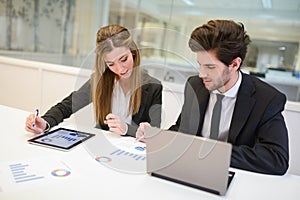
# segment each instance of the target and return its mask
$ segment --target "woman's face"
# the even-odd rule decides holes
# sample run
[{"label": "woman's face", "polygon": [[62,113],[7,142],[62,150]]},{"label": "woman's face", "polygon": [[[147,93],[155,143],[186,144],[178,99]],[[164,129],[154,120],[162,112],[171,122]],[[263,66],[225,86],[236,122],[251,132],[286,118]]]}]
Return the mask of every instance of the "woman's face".
[{"label": "woman's face", "polygon": [[115,48],[104,56],[104,60],[109,69],[117,75],[121,79],[126,79],[130,77],[131,76],[134,64],[133,56],[129,48],[127,47],[119,47]]}]

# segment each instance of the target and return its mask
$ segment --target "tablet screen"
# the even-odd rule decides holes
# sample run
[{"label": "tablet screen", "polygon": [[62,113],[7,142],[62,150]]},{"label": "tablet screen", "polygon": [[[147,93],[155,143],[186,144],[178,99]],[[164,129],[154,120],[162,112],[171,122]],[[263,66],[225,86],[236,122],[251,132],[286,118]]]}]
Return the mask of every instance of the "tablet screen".
[{"label": "tablet screen", "polygon": [[74,130],[63,128],[59,128],[57,129],[47,133],[28,140],[29,143],[42,145],[45,146],[56,148],[63,150],[68,150],[72,148],[86,140],[94,136],[94,134],[82,132]]}]

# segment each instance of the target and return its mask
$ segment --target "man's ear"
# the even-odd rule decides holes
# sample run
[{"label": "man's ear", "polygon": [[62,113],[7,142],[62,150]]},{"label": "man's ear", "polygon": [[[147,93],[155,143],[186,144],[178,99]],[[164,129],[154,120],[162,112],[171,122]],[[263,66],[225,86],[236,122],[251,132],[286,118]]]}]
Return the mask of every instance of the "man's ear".
[{"label": "man's ear", "polygon": [[233,60],[232,61],[230,65],[228,65],[236,70],[238,70],[239,69],[242,62],[242,59],[239,57],[238,57]]}]

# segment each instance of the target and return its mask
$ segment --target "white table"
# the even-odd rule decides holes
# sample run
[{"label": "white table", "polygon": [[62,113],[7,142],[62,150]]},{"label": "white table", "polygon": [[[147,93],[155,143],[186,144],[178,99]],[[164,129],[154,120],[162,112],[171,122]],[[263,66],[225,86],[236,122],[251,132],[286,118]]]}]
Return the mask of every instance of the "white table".
[{"label": "white table", "polygon": [[[24,130],[25,117],[30,113],[20,110],[0,105],[0,134],[2,139],[0,141],[0,164],[10,163],[20,160],[31,160],[47,158],[48,160],[57,159],[65,163],[71,170],[75,174],[73,178],[50,181],[41,181],[33,186],[15,187],[20,189],[6,191],[5,186],[0,184],[0,199],[31,199],[44,199],[103,199],[141,199],[145,200],[162,199],[233,199],[239,200],[276,199],[300,199],[300,176],[287,174],[283,176],[274,176],[258,174],[236,169],[232,169],[236,174],[225,196],[219,196],[199,190],[168,181],[152,177],[145,173],[136,174],[119,172],[105,166],[96,162],[94,158],[86,151],[86,147],[83,144],[68,152],[63,152],[29,144],[26,142],[32,135]],[[5,183],[9,181],[4,171],[0,171],[0,182]],[[90,129],[97,134],[103,134],[102,130]],[[73,124],[63,123],[62,126],[69,127]],[[118,140],[118,137],[111,136],[114,140]]]}]

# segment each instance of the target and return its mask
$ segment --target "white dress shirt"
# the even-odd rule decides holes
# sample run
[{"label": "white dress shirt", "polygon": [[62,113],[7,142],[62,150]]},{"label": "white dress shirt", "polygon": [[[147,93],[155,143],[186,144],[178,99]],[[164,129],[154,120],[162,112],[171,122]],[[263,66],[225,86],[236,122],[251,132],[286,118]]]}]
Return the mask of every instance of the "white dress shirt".
[{"label": "white dress shirt", "polygon": [[126,123],[131,124],[132,120],[132,116],[129,112],[129,103],[131,95],[131,91],[128,91],[127,94],[124,93],[119,83],[119,81],[116,81],[114,91],[113,89],[112,107],[112,114],[117,115],[126,122]]},{"label": "white dress shirt", "polygon": [[[227,141],[232,117],[237,95],[242,79],[242,76],[240,71],[239,76],[237,81],[233,87],[226,92],[221,94],[224,95],[222,102],[221,118],[220,120],[219,133],[218,140],[223,141]],[[210,134],[211,119],[212,117],[213,108],[217,99],[216,93],[221,93],[217,90],[215,90],[210,93],[210,96],[208,106],[205,115],[204,122],[202,130],[202,136],[208,138],[209,138]]]}]

